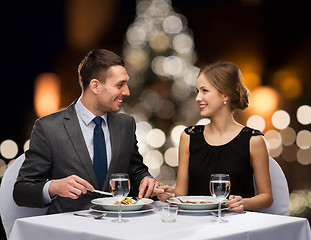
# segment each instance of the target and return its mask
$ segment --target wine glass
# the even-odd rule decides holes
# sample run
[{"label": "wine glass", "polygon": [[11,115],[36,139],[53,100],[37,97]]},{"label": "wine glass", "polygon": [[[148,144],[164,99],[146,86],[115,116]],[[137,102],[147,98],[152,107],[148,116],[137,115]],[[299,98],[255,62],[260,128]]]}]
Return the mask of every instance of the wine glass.
[{"label": "wine glass", "polygon": [[216,221],[214,222],[223,223],[228,221],[226,220],[221,218],[221,205],[222,203],[227,197],[229,195],[231,183],[230,185],[230,178],[228,174],[211,174],[210,181],[210,191],[213,197],[216,198],[216,199],[218,203],[218,215],[217,220],[213,220],[213,222]]},{"label": "wine glass", "polygon": [[130,187],[130,183],[128,174],[124,173],[113,173],[112,175],[111,173],[110,184],[110,188],[112,193],[114,197],[118,202],[118,219],[113,219],[112,222],[116,222],[120,223],[124,222],[128,222],[130,220],[124,219],[122,219],[121,213],[122,215],[121,208],[121,201],[128,195]]}]

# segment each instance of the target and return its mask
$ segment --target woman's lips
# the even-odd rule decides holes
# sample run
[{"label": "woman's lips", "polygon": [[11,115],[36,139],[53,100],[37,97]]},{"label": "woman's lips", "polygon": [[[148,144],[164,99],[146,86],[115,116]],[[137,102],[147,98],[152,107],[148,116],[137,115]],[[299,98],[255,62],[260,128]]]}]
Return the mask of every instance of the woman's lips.
[{"label": "woman's lips", "polygon": [[204,105],[200,105],[200,110],[202,111],[207,105],[205,103]]}]

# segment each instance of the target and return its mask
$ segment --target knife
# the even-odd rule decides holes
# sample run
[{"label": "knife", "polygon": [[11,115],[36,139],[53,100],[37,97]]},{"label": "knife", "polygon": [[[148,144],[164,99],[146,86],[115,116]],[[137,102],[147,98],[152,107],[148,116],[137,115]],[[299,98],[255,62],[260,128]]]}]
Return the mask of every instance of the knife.
[{"label": "knife", "polygon": [[[106,192],[98,190],[94,190],[94,192],[105,195],[113,196],[112,193],[108,192]],[[89,189],[86,190],[91,191]]]}]

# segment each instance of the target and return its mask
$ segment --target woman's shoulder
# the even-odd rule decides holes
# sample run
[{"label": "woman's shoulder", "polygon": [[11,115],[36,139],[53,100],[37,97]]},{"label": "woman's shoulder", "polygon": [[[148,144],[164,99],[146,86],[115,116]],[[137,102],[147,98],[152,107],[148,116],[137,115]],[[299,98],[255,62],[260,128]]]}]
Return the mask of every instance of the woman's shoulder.
[{"label": "woman's shoulder", "polygon": [[191,126],[187,127],[184,131],[187,135],[197,135],[202,133],[204,129],[204,125],[197,125],[195,126]]},{"label": "woman's shoulder", "polygon": [[265,135],[259,130],[255,129],[245,126],[242,130],[241,132],[251,136]]}]

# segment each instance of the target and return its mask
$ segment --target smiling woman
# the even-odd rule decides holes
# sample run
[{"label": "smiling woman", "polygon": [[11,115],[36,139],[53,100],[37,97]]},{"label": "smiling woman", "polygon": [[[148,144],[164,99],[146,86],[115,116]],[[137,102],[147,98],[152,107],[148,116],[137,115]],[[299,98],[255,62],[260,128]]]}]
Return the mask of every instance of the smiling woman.
[{"label": "smiling woman", "polygon": [[[183,196],[210,195],[207,187],[209,184],[209,177],[214,174],[220,173],[230,175],[230,179],[232,186],[231,191],[231,195],[226,205],[233,211],[241,213],[245,210],[256,210],[270,206],[272,202],[272,194],[269,170],[268,154],[265,142],[260,131],[243,126],[234,120],[233,113],[236,110],[244,110],[248,105],[248,91],[243,85],[241,81],[241,73],[238,67],[231,63],[226,63],[219,62],[202,68],[196,80],[197,95],[195,100],[199,106],[202,117],[208,117],[211,121],[205,125],[190,126],[181,133],[179,148],[179,161],[176,187],[162,186],[156,191],[160,200],[165,201],[174,193],[178,196]],[[253,174],[255,175],[256,183],[260,190],[256,195],[254,191],[253,178]]]}]

